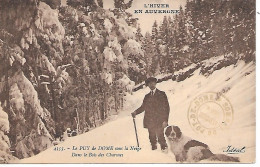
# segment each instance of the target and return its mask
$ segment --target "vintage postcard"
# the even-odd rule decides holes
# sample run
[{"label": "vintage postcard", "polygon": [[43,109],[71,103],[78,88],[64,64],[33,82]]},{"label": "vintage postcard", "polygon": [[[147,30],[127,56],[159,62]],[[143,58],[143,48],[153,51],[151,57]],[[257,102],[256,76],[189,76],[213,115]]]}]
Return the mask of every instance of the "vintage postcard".
[{"label": "vintage postcard", "polygon": [[0,0],[0,163],[20,164],[35,163],[39,164],[68,163],[177,163],[255,163],[256,157],[256,33],[256,0],[24,0],[20,1],[10,0]]}]

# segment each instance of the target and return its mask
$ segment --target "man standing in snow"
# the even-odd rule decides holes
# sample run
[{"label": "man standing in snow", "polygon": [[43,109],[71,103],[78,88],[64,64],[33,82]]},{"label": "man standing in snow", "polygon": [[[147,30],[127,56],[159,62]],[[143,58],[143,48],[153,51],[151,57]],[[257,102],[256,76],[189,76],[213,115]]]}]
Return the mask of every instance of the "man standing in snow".
[{"label": "man standing in snow", "polygon": [[144,124],[144,128],[148,128],[150,142],[152,146],[152,150],[156,150],[157,148],[157,138],[161,146],[161,150],[166,150],[167,146],[166,141],[164,135],[164,128],[168,126],[168,122],[169,112],[170,110],[168,100],[166,95],[165,92],[161,91],[156,88],[157,79],[153,77],[149,77],[145,82],[146,86],[147,86],[151,89],[150,93],[146,94],[143,101],[142,105],[137,110],[132,113],[133,119],[137,115],[145,111],[143,123]]}]

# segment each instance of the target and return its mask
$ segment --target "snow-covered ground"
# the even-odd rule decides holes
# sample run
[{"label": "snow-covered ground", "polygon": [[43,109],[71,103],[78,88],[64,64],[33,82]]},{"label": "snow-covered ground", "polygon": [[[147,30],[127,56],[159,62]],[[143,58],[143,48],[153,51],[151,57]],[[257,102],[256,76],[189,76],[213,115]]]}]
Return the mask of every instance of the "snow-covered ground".
[{"label": "snow-covered ground", "polygon": [[[255,64],[252,63],[246,64],[241,60],[236,66],[229,66],[216,71],[207,78],[199,74],[199,69],[195,71],[193,76],[181,82],[169,80],[158,84],[157,87],[166,92],[171,108],[169,120],[169,125],[178,125],[184,134],[195,139],[208,144],[213,153],[221,153],[230,145],[239,148],[246,146],[245,153],[238,154],[234,155],[240,157],[241,162],[248,163],[255,161],[255,95]],[[110,163],[176,163],[174,156],[169,150],[168,154],[163,153],[159,150],[151,151],[147,130],[143,128],[143,113],[137,116],[136,121],[141,151],[133,150],[110,150],[106,151],[94,150],[72,150],[73,146],[79,147],[82,146],[104,146],[125,147],[136,146],[136,140],[131,112],[141,105],[144,95],[149,92],[149,88],[144,88],[126,97],[125,109],[118,115],[116,119],[87,133],[67,139],[66,141],[56,146],[48,149],[35,156],[21,160],[17,163]],[[206,92],[222,92],[224,96],[228,99],[233,107],[234,115],[232,124],[227,129],[218,131],[217,135],[211,136],[195,133],[190,126],[187,116],[189,106],[192,100],[199,95]],[[89,153],[104,153],[104,157],[89,157]],[[87,153],[86,157],[83,156],[79,157],[72,156],[72,153],[82,154]],[[65,151],[54,151],[55,147],[65,148]],[[108,157],[112,154],[116,154],[124,157]]]}]

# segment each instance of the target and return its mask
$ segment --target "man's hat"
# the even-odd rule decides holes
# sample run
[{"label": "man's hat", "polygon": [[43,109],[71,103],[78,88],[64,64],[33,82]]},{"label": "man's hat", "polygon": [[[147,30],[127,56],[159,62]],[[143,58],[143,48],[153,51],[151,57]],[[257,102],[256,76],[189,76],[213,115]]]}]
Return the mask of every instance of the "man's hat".
[{"label": "man's hat", "polygon": [[150,82],[157,82],[157,79],[154,77],[150,77],[146,79],[145,83],[146,87]]}]

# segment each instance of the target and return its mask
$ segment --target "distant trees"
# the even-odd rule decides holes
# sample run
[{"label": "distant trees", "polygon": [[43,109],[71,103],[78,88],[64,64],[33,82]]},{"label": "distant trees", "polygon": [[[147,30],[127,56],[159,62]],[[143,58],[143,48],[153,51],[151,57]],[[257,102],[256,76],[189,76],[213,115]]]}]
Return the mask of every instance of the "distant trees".
[{"label": "distant trees", "polygon": [[[157,27],[157,22],[154,23],[152,30],[152,38],[153,44],[148,45],[150,38],[144,38],[144,44],[145,55],[153,57],[152,53],[149,53],[148,48],[154,48],[153,53],[156,55],[152,62],[146,61],[152,64],[152,69],[159,68],[161,73],[168,72],[173,72],[186,66],[192,63],[197,63],[215,56],[223,55],[228,56],[232,59],[238,59],[239,57],[247,61],[255,60],[255,1],[251,0],[248,1],[236,0],[227,1],[229,0],[216,1],[206,0],[189,0],[186,5],[185,10],[180,6],[180,13],[173,17],[164,18],[162,23]],[[156,74],[158,73],[156,71],[150,70],[151,73]]]}]

